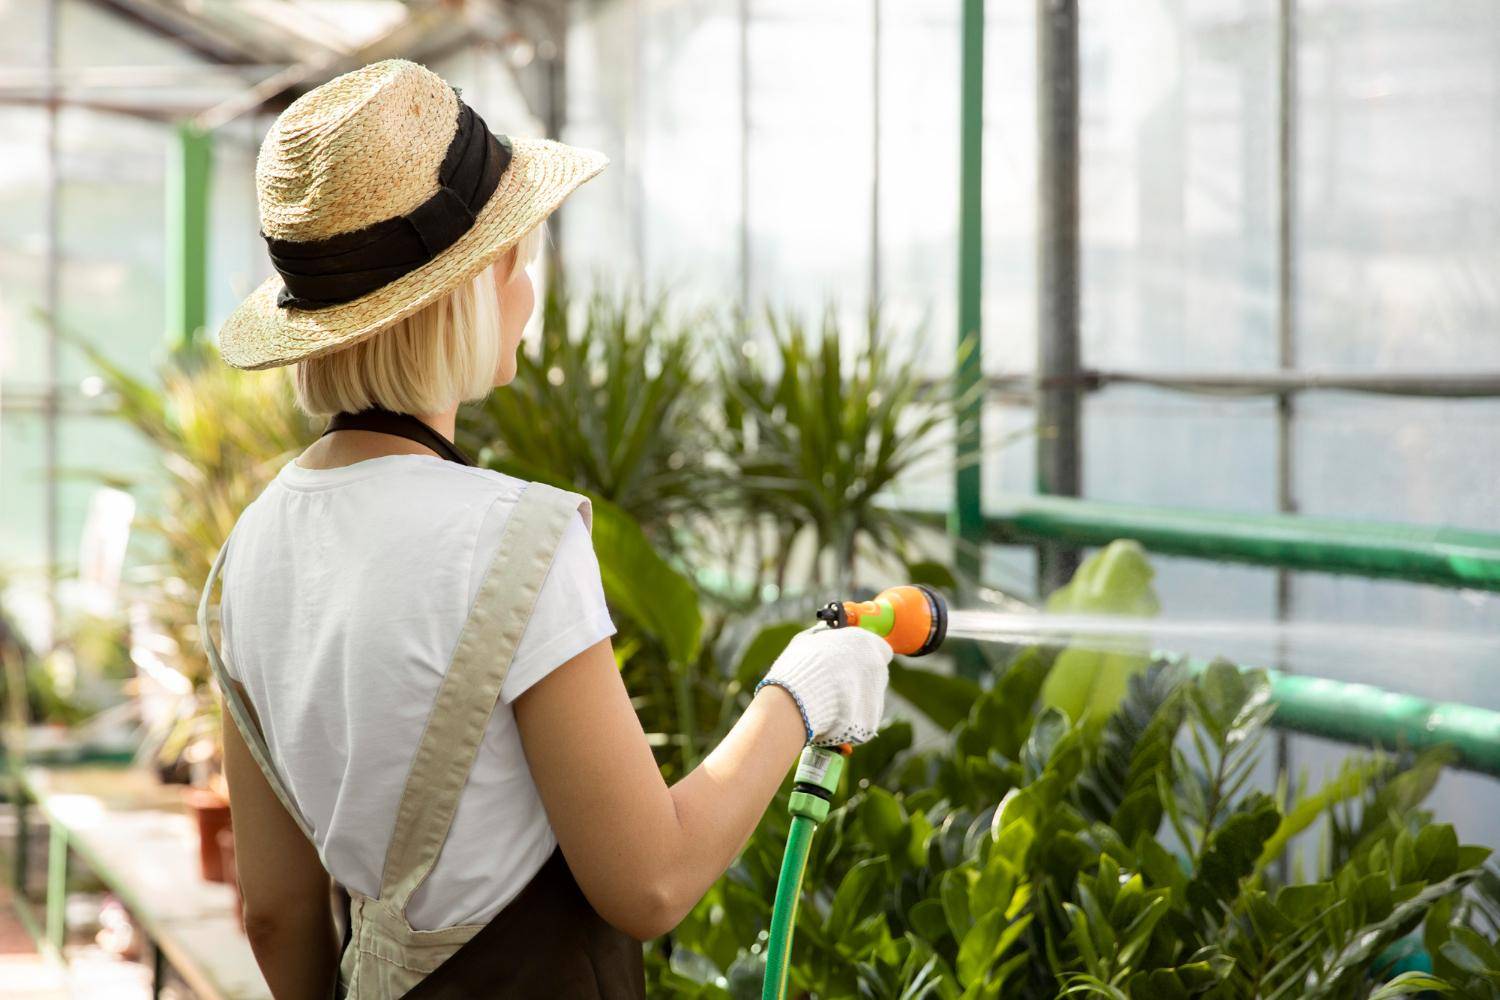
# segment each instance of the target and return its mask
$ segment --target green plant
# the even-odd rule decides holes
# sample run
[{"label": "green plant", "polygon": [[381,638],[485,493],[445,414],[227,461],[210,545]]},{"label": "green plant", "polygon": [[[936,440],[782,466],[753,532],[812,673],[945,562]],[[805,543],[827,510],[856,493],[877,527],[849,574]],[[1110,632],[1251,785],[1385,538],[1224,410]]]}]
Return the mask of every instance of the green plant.
[{"label": "green plant", "polygon": [[159,633],[151,651],[163,664],[189,680],[200,707],[184,714],[179,731],[165,735],[169,754],[188,745],[183,732],[192,731],[195,741],[216,737],[216,708],[200,693],[210,674],[199,644],[196,615],[199,596],[213,559],[244,508],[256,497],[281,466],[316,437],[310,422],[295,409],[290,384],[283,374],[239,371],[221,363],[213,346],[201,343],[173,355],[161,369],[157,385],[134,377],[89,343],[77,342],[103,376],[113,396],[117,415],[158,448],[161,456],[160,477],[151,484],[159,505],[143,516],[144,527],[157,543],[154,560],[136,586],[136,595],[146,603],[152,627]]},{"label": "green plant", "polygon": [[[1378,985],[1383,951],[1425,924],[1430,936],[1480,876],[1487,849],[1460,846],[1454,831],[1416,808],[1440,759],[1355,758],[1326,793],[1311,789],[1289,802],[1252,788],[1251,775],[1270,716],[1267,676],[1217,662],[1198,674],[1170,661],[1149,661],[1133,672],[1117,703],[1095,701],[1079,722],[1047,699],[1048,682],[1064,658],[1043,648],[1026,648],[986,691],[977,689],[942,748],[913,750],[911,726],[895,724],[852,757],[847,799],[834,810],[814,845],[800,911],[791,978],[799,996],[876,998],[1081,997],[1241,1000],[1394,996],[1416,979]],[[758,936],[765,928],[786,828],[785,807],[777,803],[735,866],[650,960],[651,996],[724,998],[756,995]],[[1080,572],[1101,601],[1149,608],[1149,575],[1137,572],[1128,548],[1094,556]],[[1326,831],[1346,846],[1322,851],[1314,875],[1278,884],[1272,862],[1286,842],[1336,812],[1354,836]],[[1489,969],[1484,933],[1453,931],[1447,950],[1464,969]],[[938,712],[949,717],[956,702],[939,697]]]},{"label": "green plant", "polygon": [[[76,645],[66,640],[44,656],[37,655],[4,609],[0,607],[0,717],[8,728],[18,729],[34,723],[76,724],[86,719],[96,707],[81,699],[76,688],[78,658],[80,653],[94,677],[118,677],[121,668],[120,657],[122,652],[120,623],[100,616],[80,616],[73,621],[79,628]],[[60,631],[71,637],[70,629],[66,626]]]},{"label": "green plant", "polygon": [[460,414],[459,437],[486,466],[527,479],[565,485],[610,503],[631,517],[658,548],[673,554],[680,548],[674,531],[685,515],[708,513],[719,478],[704,466],[711,440],[703,417],[713,404],[689,321],[673,319],[663,298],[633,292],[614,296],[599,293],[579,304],[552,288],[544,301],[542,326],[537,350],[518,352],[516,380]]},{"label": "green plant", "polygon": [[[949,418],[944,385],[922,379],[911,353],[900,354],[876,313],[870,315],[857,352],[846,349],[850,340],[829,308],[815,332],[794,316],[768,313],[764,336],[747,331],[720,353],[718,375],[725,419],[720,445],[732,469],[758,556],[753,565],[757,580],[769,579],[779,592],[787,585],[788,551],[805,534],[813,547],[812,582],[848,590],[853,581],[856,559],[862,555],[889,566],[893,556],[906,565],[921,561],[909,541],[922,529],[919,522],[878,502],[881,496],[932,453]],[[764,544],[760,521],[770,524],[771,543]]]}]

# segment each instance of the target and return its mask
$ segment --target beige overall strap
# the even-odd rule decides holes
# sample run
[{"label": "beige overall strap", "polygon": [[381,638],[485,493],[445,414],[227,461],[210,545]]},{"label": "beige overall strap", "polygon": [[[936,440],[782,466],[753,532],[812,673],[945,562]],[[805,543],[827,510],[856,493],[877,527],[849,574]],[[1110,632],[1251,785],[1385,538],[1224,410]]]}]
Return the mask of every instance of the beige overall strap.
[{"label": "beige overall strap", "polygon": [[218,605],[213,605],[214,615],[210,616],[210,596],[215,583],[219,578],[229,543],[227,539],[216,555],[201,594],[197,617],[200,639],[224,701],[252,756],[285,809],[311,842],[315,842],[312,829],[298,809],[270,760],[270,752],[259,729],[241,696],[239,687],[228,674],[210,628],[210,617],[218,618]]},{"label": "beige overall strap", "polygon": [[538,483],[530,483],[509,516],[497,552],[482,581],[430,713],[404,787],[382,877],[380,897],[400,913],[436,863],[513,658],[565,529],[582,508],[586,521],[590,512],[586,498]]}]

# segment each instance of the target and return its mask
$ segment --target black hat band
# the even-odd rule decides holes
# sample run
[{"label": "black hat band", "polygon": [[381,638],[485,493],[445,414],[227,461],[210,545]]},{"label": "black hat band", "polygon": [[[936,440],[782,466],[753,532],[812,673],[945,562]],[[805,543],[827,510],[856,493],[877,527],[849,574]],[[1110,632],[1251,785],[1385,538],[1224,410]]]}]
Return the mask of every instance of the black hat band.
[{"label": "black hat band", "polygon": [[458,125],[439,171],[437,193],[409,212],[356,230],[315,241],[299,242],[265,237],[273,266],[285,283],[276,300],[279,307],[313,311],[360,298],[429,263],[472,228],[480,211],[492,196],[514,155],[509,137],[493,135],[481,117],[459,99]]}]

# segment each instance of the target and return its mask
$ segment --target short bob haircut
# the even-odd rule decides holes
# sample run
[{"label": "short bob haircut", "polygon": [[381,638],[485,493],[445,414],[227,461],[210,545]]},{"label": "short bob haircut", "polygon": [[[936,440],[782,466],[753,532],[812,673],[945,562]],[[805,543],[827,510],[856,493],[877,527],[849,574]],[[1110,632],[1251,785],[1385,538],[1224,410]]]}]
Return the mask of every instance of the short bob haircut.
[{"label": "short bob haircut", "polygon": [[[396,412],[415,414],[439,413],[459,402],[481,399],[492,390],[501,352],[500,307],[496,270],[505,265],[506,255],[437,301],[352,346],[295,364],[294,382],[297,405],[310,416],[327,416],[341,411],[354,412],[377,406]],[[544,224],[524,236],[516,245],[511,271],[498,279],[503,285],[535,259],[544,238]]]}]

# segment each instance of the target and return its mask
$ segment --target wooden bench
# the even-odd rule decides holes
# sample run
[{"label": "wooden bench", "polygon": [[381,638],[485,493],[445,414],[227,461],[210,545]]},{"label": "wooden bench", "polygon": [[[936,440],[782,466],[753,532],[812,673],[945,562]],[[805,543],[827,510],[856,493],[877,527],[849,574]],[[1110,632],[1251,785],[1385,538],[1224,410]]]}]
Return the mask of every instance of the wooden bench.
[{"label": "wooden bench", "polygon": [[[182,802],[181,789],[162,785],[154,775],[130,766],[79,766],[18,768],[19,788],[16,861],[17,905],[48,951],[61,960],[69,850],[117,896],[141,926],[150,943],[157,990],[169,965],[201,1000],[268,1000],[271,996],[235,915],[233,888],[201,879],[196,829]],[[33,806],[41,812],[50,828],[47,889],[43,922],[30,913],[19,883],[28,856],[26,813]]]}]

